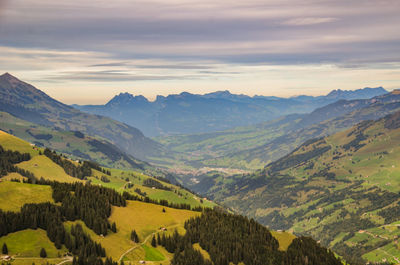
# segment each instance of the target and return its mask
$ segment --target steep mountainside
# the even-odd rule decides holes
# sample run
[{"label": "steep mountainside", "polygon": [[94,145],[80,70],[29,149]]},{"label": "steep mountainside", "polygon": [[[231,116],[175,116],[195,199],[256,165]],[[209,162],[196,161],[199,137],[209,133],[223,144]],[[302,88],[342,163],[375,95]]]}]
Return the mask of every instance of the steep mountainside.
[{"label": "steep mountainside", "polygon": [[148,164],[136,159],[122,151],[117,147],[106,140],[86,135],[78,131],[65,131],[35,124],[15,117],[10,114],[4,112],[0,112],[0,129],[11,134],[30,142],[40,147],[47,147],[66,154],[75,159],[96,161],[100,164],[108,167],[137,169],[143,171],[152,167]]},{"label": "steep mountainside", "polygon": [[349,129],[324,138],[319,138],[307,141],[289,154],[266,166],[263,170],[251,175],[239,175],[232,177],[212,176],[200,183],[205,192],[239,212],[254,217],[262,223],[274,229],[286,229],[299,234],[310,235],[321,240],[322,244],[330,246],[338,253],[356,261],[366,260],[380,262],[384,260],[397,263],[400,255],[400,246],[397,239],[400,234],[398,227],[400,220],[400,111],[375,121],[364,121]]},{"label": "steep mountainside", "polygon": [[53,99],[41,91],[30,85],[18,79],[7,73],[0,76],[0,111],[6,112],[20,119],[48,127],[52,127],[66,131],[78,131],[93,136],[99,136],[118,146],[121,150],[138,158],[144,159],[149,155],[159,154],[163,148],[157,143],[146,137],[137,129],[130,126],[105,117],[84,113]]},{"label": "steep mountainside", "polygon": [[185,92],[178,95],[158,96],[154,102],[150,102],[142,96],[134,96],[128,93],[122,93],[116,96],[104,105],[88,105],[84,106],[74,105],[74,107],[86,112],[103,115],[123,122],[138,128],[147,135],[152,136],[178,134],[188,134],[221,131],[235,127],[249,125],[264,122],[286,114],[310,112],[317,108],[334,102],[341,99],[369,98],[387,93],[382,87],[361,89],[354,91],[335,90],[325,96],[315,97],[302,96],[289,98],[283,98],[273,97],[237,95],[232,94],[228,91],[221,91],[203,95],[196,95]]},{"label": "steep mountainside", "polygon": [[[0,242],[3,253],[9,255],[13,264],[48,263],[82,265],[103,264],[107,265],[149,263],[183,265],[224,265],[229,263],[255,265],[273,264],[292,265],[324,264],[331,265],[343,264],[335,255],[312,239],[307,237],[295,237],[287,233],[273,232],[256,222],[245,217],[209,209],[215,205],[211,202],[202,200],[188,191],[159,179],[152,178],[133,171],[124,171],[100,167],[92,162],[76,163],[48,149],[41,149],[8,134],[0,131]],[[85,175],[75,175],[77,171]]]},{"label": "steep mountainside", "polygon": [[[125,191],[138,196],[149,197],[149,199],[158,200],[162,199],[167,200],[173,203],[182,203],[187,204],[193,207],[204,206],[210,207],[216,205],[211,202],[206,200],[200,203],[200,198],[181,187],[176,186],[172,184],[165,178],[156,178],[145,174],[141,171],[135,170],[123,170],[99,166],[93,162],[93,165],[89,164],[89,170],[82,162],[78,163],[70,159],[64,154],[58,153],[55,156],[48,152],[44,148],[33,146],[27,142],[0,130],[0,146],[5,150],[17,151],[21,153],[29,153],[31,157],[27,160],[14,163],[17,168],[31,172],[37,179],[42,178],[45,180],[55,180],[59,182],[85,182],[112,188],[121,193]],[[6,170],[5,166],[1,163],[1,169],[6,171],[0,171],[0,178],[8,180],[15,178],[19,179],[24,178],[23,172]],[[70,161],[64,163],[59,161]]]},{"label": "steep mountainside", "polygon": [[206,167],[217,168],[221,167],[247,169],[257,169],[270,162],[292,151],[296,146],[309,139],[325,136],[347,128],[363,120],[379,118],[400,109],[400,96],[392,93],[364,100],[341,100],[318,109],[308,114],[296,114],[285,116],[275,120],[252,126],[237,128],[230,130],[204,134],[182,135],[156,138],[165,146],[176,152],[176,159],[183,164],[197,168]]}]

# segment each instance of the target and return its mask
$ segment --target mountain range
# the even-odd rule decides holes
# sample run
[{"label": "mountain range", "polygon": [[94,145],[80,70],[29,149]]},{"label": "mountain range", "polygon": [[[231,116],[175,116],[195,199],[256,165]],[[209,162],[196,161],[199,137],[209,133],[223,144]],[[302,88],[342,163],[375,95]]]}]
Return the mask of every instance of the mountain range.
[{"label": "mountain range", "polygon": [[[35,229],[36,222],[29,219],[17,230],[10,226],[0,231],[0,243],[9,243],[12,254],[24,244],[20,239],[28,235],[33,240],[42,239],[52,258],[69,249],[85,264],[91,264],[87,256],[78,253],[68,240],[64,242],[57,233],[65,228],[64,237],[81,229],[96,242],[104,246],[108,257],[121,261],[149,261],[167,264],[173,259],[198,264],[227,264],[225,258],[237,263],[259,264],[252,259],[254,251],[264,258],[266,248],[271,251],[265,258],[271,259],[271,264],[341,264],[333,253],[321,246],[329,247],[352,264],[363,264],[367,262],[399,263],[399,194],[400,94],[398,90],[388,93],[381,88],[352,91],[335,90],[325,96],[315,97],[302,96],[286,99],[272,97],[235,95],[225,91],[201,95],[185,93],[159,98],[153,103],[143,97],[126,94],[118,96],[107,104],[117,110],[122,105],[139,108],[145,121],[154,110],[152,104],[160,104],[159,115],[169,118],[162,122],[186,125],[183,131],[200,130],[195,134],[181,135],[161,130],[163,135],[150,139],[135,127],[108,117],[83,112],[53,99],[38,89],[8,74],[0,77],[0,173],[0,214],[7,224],[15,222],[15,213],[3,213],[1,210],[32,211],[41,207],[60,207],[63,217],[53,220],[68,220],[65,224],[57,223],[57,230],[45,225],[36,230],[21,229],[27,225]],[[202,132],[197,126],[213,117],[212,111],[218,111],[221,103],[221,111],[215,115],[215,120],[230,129],[215,131],[216,127],[207,127],[212,132]],[[186,229],[186,236],[169,232],[164,240],[154,238],[162,226]],[[246,123],[257,119],[255,108],[267,116],[266,121],[247,125]],[[200,209],[204,207],[217,207],[215,211],[205,210],[201,217],[195,212],[175,209]],[[277,116],[279,108],[293,102],[286,115]],[[89,207],[90,215],[77,215],[79,207]],[[244,126],[229,128],[240,124],[240,111],[244,112]],[[278,232],[270,231],[247,217],[252,218]],[[130,239],[137,240],[138,233],[140,244],[133,247]],[[188,187],[203,196],[190,192],[180,185]],[[226,211],[242,214],[248,217],[227,214]],[[86,201],[77,197],[90,193]],[[70,262],[69,258],[60,258],[58,262]],[[185,251],[173,254],[178,248]],[[23,216],[37,216],[36,212]],[[240,246],[229,244],[240,241]],[[305,236],[319,240],[320,245],[313,240]],[[136,227],[138,232],[135,237],[133,231]],[[182,247],[176,242],[186,242]],[[22,137],[27,143],[13,136]],[[196,119],[192,124],[188,119]],[[228,122],[237,119],[238,123]],[[217,206],[211,199],[223,207]]]},{"label": "mountain range", "polygon": [[45,93],[7,73],[0,76],[0,110],[9,114],[15,117],[32,123],[62,131],[77,131],[90,136],[95,136],[107,141],[114,145],[120,150],[139,159],[143,159],[148,156],[162,153],[162,146],[156,142],[144,136],[140,130],[126,124],[101,116],[84,113],[70,106],[64,104],[50,97]]},{"label": "mountain range", "polygon": [[127,93],[122,93],[116,96],[104,105],[72,105],[78,109],[85,112],[106,116],[138,128],[148,136],[202,133],[225,130],[240,126],[245,126],[268,121],[283,115],[294,113],[308,113],[318,108],[342,99],[347,100],[369,98],[387,93],[382,87],[360,89],[352,91],[335,90],[324,96],[301,96],[286,98],[259,96],[236,95],[226,91],[220,91],[203,95],[192,94],[185,92],[176,95],[158,96],[152,103],[142,96],[137,96]]},{"label": "mountain range", "polygon": [[[304,114],[290,114],[267,122],[249,126],[235,128],[230,130],[209,133],[186,135],[179,135],[155,138],[167,148],[175,152],[175,160],[194,168],[232,168],[248,170],[256,170],[294,150],[298,145],[312,138],[326,136],[348,128],[362,120],[371,119],[377,119],[400,109],[400,97],[395,91],[368,99],[340,100],[317,109],[310,113]],[[162,165],[162,157],[159,164]]]}]

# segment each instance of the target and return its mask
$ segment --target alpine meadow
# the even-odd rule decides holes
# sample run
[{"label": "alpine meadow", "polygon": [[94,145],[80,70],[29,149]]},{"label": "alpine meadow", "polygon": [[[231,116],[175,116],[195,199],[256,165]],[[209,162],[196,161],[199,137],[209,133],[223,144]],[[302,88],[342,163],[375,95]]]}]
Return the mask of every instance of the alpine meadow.
[{"label": "alpine meadow", "polygon": [[400,2],[396,0],[377,1],[311,0],[304,1],[284,0],[213,1],[181,0],[128,1],[72,0],[67,2],[40,0],[0,0],[0,265],[9,265],[373,265],[400,265],[400,56]]}]

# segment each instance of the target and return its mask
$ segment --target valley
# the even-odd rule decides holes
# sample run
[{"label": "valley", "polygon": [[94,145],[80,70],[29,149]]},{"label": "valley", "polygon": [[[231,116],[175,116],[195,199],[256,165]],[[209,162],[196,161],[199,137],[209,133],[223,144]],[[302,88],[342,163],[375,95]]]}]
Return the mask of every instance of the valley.
[{"label": "valley", "polygon": [[[86,248],[92,244],[99,244],[107,253],[106,265],[114,260],[120,263],[136,263],[143,260],[149,263],[154,262],[166,264],[178,258],[171,249],[173,241],[167,244],[162,240],[174,240],[174,238],[187,236],[188,231],[187,222],[194,221],[193,217],[215,214],[211,210],[216,204],[160,179],[156,179],[138,172],[115,169],[100,168],[93,163],[90,174],[81,179],[65,174],[73,164],[79,168],[82,162],[74,162],[53,152],[51,157],[47,157],[48,151],[30,144],[2,131],[0,137],[1,152],[0,156],[2,163],[15,163],[15,166],[5,166],[0,179],[0,195],[2,199],[0,205],[0,220],[2,224],[0,243],[7,248],[7,252],[13,264],[26,264],[47,262],[60,264],[80,262],[86,264],[92,264],[96,258],[73,249],[76,244],[82,244],[77,241],[71,245],[68,233],[73,234],[75,238],[81,236],[88,238],[82,247]],[[111,205],[107,221],[109,228],[100,233],[103,229],[91,223],[90,217],[85,214],[81,217],[83,221],[71,216],[84,213],[78,207],[83,207],[81,195],[98,197],[100,203],[108,197]],[[66,215],[64,221],[58,224],[65,232],[61,233],[63,239],[59,239],[58,230],[52,230],[41,218],[35,223],[25,223],[25,225],[11,226],[6,220],[23,213],[24,218],[31,218],[36,215],[26,215],[25,211],[32,211],[36,207],[48,207],[45,217],[60,207],[61,212]],[[277,260],[284,259],[285,252],[278,251],[278,247],[287,252],[297,237],[287,233],[275,232],[276,240],[267,229],[263,228],[275,246],[268,246]],[[194,251],[197,260],[203,262],[210,257],[206,250],[197,253],[191,245],[185,247],[185,251]],[[67,201],[65,196],[81,200],[81,204],[76,205],[75,211],[69,212]],[[234,219],[239,218],[245,224],[250,220],[237,216],[214,212],[222,218]],[[336,259],[327,251],[327,255],[322,248],[323,253],[313,257],[317,260],[328,256],[331,261]],[[138,239],[136,243],[132,241],[132,230],[137,234]],[[75,190],[67,196],[62,189],[70,189]],[[153,244],[154,238],[161,235],[161,239],[157,239],[159,246]],[[25,161],[16,163],[14,158],[19,156]],[[71,257],[70,251],[79,257],[79,261]],[[35,160],[33,167],[27,167],[26,163],[32,164],[31,160]],[[86,211],[93,211],[88,203]],[[55,157],[59,158],[64,163],[56,162]],[[56,232],[56,240],[52,235],[50,231]],[[38,257],[44,251],[46,252],[45,257]],[[213,250],[213,257],[219,254]],[[261,226],[251,221],[251,225]],[[86,185],[82,185],[82,181],[86,181]],[[92,190],[97,192],[91,195]],[[47,159],[35,159],[42,157]],[[40,179],[34,177],[40,175]],[[196,248],[202,248],[197,244]]]},{"label": "valley", "polygon": [[274,0],[219,1],[207,0],[134,0],[90,0],[68,1],[31,0],[0,0],[0,265],[400,265],[400,1]]},{"label": "valley", "polygon": [[288,230],[297,234],[307,234],[320,239],[322,244],[327,245],[350,260],[354,256],[374,261],[386,260],[392,262],[400,255],[397,239],[397,209],[400,202],[399,192],[399,157],[400,149],[399,111],[376,121],[364,121],[349,129],[324,138],[319,138],[305,142],[289,154],[268,165],[257,173],[245,175],[236,175],[233,180],[219,177],[203,181],[212,184],[208,194],[213,194],[214,199],[222,202],[236,211],[253,217],[262,223],[274,229]]},{"label": "valley", "polygon": [[[307,264],[306,259],[313,259],[314,264],[343,264],[330,250],[349,264],[379,263],[396,264],[400,256],[398,240],[400,189],[398,157],[400,150],[400,96],[396,91],[379,95],[383,90],[366,89],[347,94],[341,90],[321,98],[308,98],[307,101],[330,103],[306,113],[296,113],[273,118],[261,123],[222,130],[194,134],[161,136],[147,138],[137,129],[115,120],[81,112],[52,99],[32,86],[7,74],[0,77],[3,94],[10,92],[11,96],[2,98],[3,105],[0,113],[0,140],[1,152],[0,205],[3,221],[28,212],[35,212],[36,207],[51,207],[45,212],[60,212],[51,219],[57,229],[53,232],[48,222],[28,220],[16,227],[7,225],[0,239],[0,245],[6,244],[13,264],[49,263],[62,264],[136,264],[142,261],[151,264],[227,264],[226,256],[233,264],[265,264],[267,259],[272,264]],[[256,100],[226,93],[205,95],[200,101],[215,100]],[[84,238],[84,253],[77,251],[78,241],[72,244],[69,238]],[[12,107],[23,89],[26,102]],[[356,94],[370,93],[371,98],[355,99]],[[98,133],[104,120],[109,132]],[[215,228],[214,244],[220,244],[217,251],[210,243]],[[265,260],[259,262],[248,253],[256,253]],[[90,202],[94,198],[103,205],[95,208]],[[265,233],[266,238],[260,239],[255,231]],[[348,98],[335,101],[337,93]],[[47,251],[46,257],[41,259],[42,247]],[[245,239],[241,233],[249,233],[251,239]],[[26,111],[35,113],[33,117],[25,115]],[[40,108],[33,102],[41,102]],[[239,242],[235,246],[227,242]],[[136,139],[131,138],[134,130]],[[300,97],[298,103],[306,100]],[[27,237],[33,239],[25,243]]]}]

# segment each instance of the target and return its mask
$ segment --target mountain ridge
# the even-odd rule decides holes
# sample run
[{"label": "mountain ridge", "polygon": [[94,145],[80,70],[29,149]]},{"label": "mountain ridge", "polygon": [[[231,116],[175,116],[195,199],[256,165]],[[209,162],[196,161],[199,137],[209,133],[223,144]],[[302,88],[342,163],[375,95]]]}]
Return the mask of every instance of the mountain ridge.
[{"label": "mountain ridge", "polygon": [[155,138],[168,148],[178,153],[186,154],[175,159],[195,168],[207,167],[212,168],[233,168],[247,170],[257,170],[272,161],[291,152],[296,146],[307,140],[317,137],[323,137],[347,128],[365,119],[376,119],[400,109],[400,96],[392,93],[388,93],[371,99],[340,100],[317,109],[307,114],[290,114],[267,122],[245,127],[240,127],[229,130],[210,133],[187,135],[180,135]]},{"label": "mountain ridge", "polygon": [[306,113],[333,102],[342,99],[367,98],[388,93],[382,87],[359,89],[354,91],[338,90],[333,91],[327,95],[315,97],[309,96],[301,96],[285,98],[262,96],[253,96],[233,94],[227,90],[208,93],[203,95],[186,92],[164,96],[157,96],[155,101],[150,101],[141,95],[133,95],[129,93],[121,93],[115,96],[104,105],[71,105],[74,107],[85,112],[107,116],[141,129],[147,135],[151,136],[213,132],[267,121],[283,115],[295,113]]},{"label": "mountain ridge", "polygon": [[0,75],[0,110],[8,113],[18,118],[44,126],[50,127],[67,131],[80,131],[92,136],[99,136],[106,139],[117,146],[123,151],[140,159],[145,159],[147,156],[162,152],[162,146],[150,139],[144,136],[141,131],[133,127],[106,117],[84,113],[72,107],[62,103],[52,98],[40,90],[29,84],[20,80],[8,73]]}]

